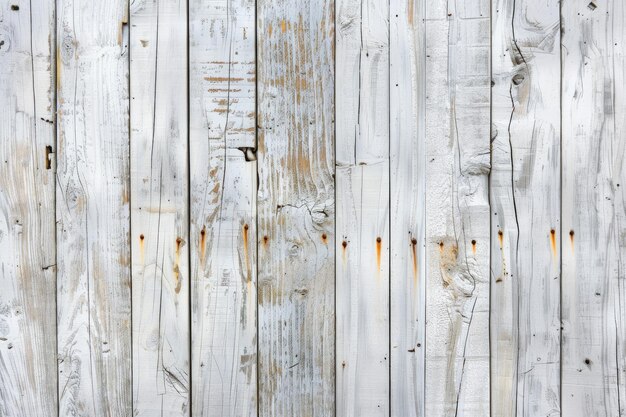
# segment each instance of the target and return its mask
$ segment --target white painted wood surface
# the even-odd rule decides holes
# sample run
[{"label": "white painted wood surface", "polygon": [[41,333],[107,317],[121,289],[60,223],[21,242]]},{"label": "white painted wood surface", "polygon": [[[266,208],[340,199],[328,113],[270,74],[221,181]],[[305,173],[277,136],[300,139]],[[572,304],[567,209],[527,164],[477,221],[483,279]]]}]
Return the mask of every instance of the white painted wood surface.
[{"label": "white painted wood surface", "polygon": [[524,0],[512,1],[500,0],[492,4],[492,168],[490,180],[491,200],[491,271],[492,305],[491,309],[492,365],[492,413],[497,416],[560,416],[560,222],[560,84],[560,58],[559,7],[558,3]]},{"label": "white painted wood surface", "polygon": [[59,415],[131,415],[131,347],[129,245],[129,179],[128,54],[127,2],[91,3],[69,0],[57,0],[57,167],[56,214],[57,218],[58,376]]},{"label": "white painted wood surface", "polygon": [[336,299],[337,331],[336,340],[337,414],[344,416],[389,416],[389,134],[389,2],[379,0],[338,0],[335,25],[337,29],[336,94],[336,113],[342,116],[337,120],[336,137],[336,186],[337,208],[336,230],[337,234],[336,253],[341,255],[336,264]]},{"label": "white painted wood surface", "polygon": [[626,96],[624,90],[626,79],[624,44],[626,37],[626,5],[622,2],[566,0],[562,5],[562,126],[563,130],[562,163],[562,254],[563,258],[562,311],[562,404],[563,416],[626,416],[626,292],[624,283],[626,246],[625,200],[626,176],[624,161],[626,154]]},{"label": "white painted wood surface", "polygon": [[335,246],[334,223],[335,218],[334,189],[334,47],[333,0],[288,0],[283,2],[257,0],[258,152],[258,229],[259,243],[258,260],[259,416],[301,416],[318,417],[334,415],[335,405],[335,276],[334,272]]},{"label": "white painted wood surface", "polygon": [[189,227],[188,161],[187,30],[187,2],[177,0],[142,0],[132,2],[130,10],[131,27],[130,36],[131,145],[131,207],[133,303],[133,416],[188,416],[190,412],[190,382]]},{"label": "white painted wood surface", "polygon": [[257,190],[255,94],[255,1],[212,1],[192,0],[190,4],[190,115],[191,251],[192,367],[192,415],[218,417],[257,416],[256,329],[256,196]]},{"label": "white painted wood surface", "polygon": [[426,0],[391,0],[390,7],[390,167],[391,268],[390,297],[391,319],[390,346],[391,350],[390,415],[394,417],[425,417],[425,339],[426,290],[425,206],[426,194],[425,183],[426,151],[425,126],[425,105],[426,57],[424,24]]},{"label": "white painted wood surface", "polygon": [[426,233],[427,255],[426,356],[425,408],[427,415],[448,416],[486,416],[490,414],[489,385],[489,204],[488,200],[490,91],[489,44],[489,2],[485,0],[463,1],[430,1],[426,6],[426,154],[427,158],[426,175]]},{"label": "white painted wood surface", "polygon": [[47,0],[27,2],[0,1],[0,416],[25,417],[35,415],[44,417],[55,416],[57,412],[56,326],[55,193],[54,70],[54,3]]}]

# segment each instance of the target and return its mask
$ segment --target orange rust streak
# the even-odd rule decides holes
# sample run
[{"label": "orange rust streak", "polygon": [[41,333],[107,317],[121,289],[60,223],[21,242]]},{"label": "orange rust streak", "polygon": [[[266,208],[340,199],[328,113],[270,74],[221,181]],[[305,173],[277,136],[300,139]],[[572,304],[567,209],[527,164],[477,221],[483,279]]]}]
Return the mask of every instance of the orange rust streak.
[{"label": "orange rust streak", "polygon": [[251,271],[248,253],[248,232],[249,228],[248,224],[244,224],[243,229],[243,234],[244,254],[244,258],[246,267],[247,277],[247,284],[250,285],[251,281]]},{"label": "orange rust streak", "polygon": [[200,233],[201,234],[200,241],[200,261],[201,265],[204,265],[206,246],[206,228],[204,225]]},{"label": "orange rust streak", "polygon": [[503,234],[502,230],[499,230],[498,233],[498,237],[501,250],[503,247]]},{"label": "orange rust streak", "polygon": [[379,237],[377,237],[376,242],[376,251],[377,267],[377,271],[381,272],[380,271],[381,265],[381,257],[382,243],[382,239]]},{"label": "orange rust streak", "polygon": [[416,247],[417,241],[415,238],[411,240],[412,245],[413,265],[413,275],[414,285],[415,283],[416,285],[418,276],[417,271],[417,260]]},{"label": "orange rust streak", "polygon": [[326,234],[322,234],[322,242],[325,244],[327,244],[327,236]]},{"label": "orange rust streak", "polygon": [[476,254],[477,249],[476,244],[476,240],[472,240],[472,250],[473,254]]},{"label": "orange rust streak", "polygon": [[285,20],[281,20],[281,24],[280,22],[281,28],[281,32],[284,33],[285,33],[287,29],[287,25]]},{"label": "orange rust streak", "polygon": [[573,230],[572,229],[569,233],[570,237],[570,241],[572,250],[574,250],[574,236],[575,234]]},{"label": "orange rust streak", "polygon": [[344,240],[342,243],[342,258],[344,265],[346,261],[347,244],[348,245],[347,241]]},{"label": "orange rust streak", "polygon": [[554,257],[557,257],[557,252],[556,237],[556,233],[554,229],[553,228],[550,232],[550,239],[552,251]]},{"label": "orange rust streak", "polygon": [[175,262],[173,270],[175,279],[175,291],[178,295],[181,289],[182,283],[179,276],[179,274],[180,251],[182,243],[182,240],[179,236],[176,240]]},{"label": "orange rust streak", "polygon": [[144,242],[145,238],[143,234],[141,234],[140,237],[140,243],[139,241],[140,249],[140,256],[141,262],[143,265],[144,261],[145,245]]}]

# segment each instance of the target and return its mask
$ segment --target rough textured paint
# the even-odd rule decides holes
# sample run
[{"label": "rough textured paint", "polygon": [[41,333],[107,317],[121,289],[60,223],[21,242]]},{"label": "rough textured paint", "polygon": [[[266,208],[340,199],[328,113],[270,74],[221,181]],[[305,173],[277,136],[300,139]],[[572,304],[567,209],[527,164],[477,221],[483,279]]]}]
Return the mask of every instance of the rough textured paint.
[{"label": "rough textured paint", "polygon": [[209,417],[251,417],[257,415],[256,330],[256,198],[257,184],[255,108],[255,1],[191,0],[190,5],[190,127],[191,240],[192,380],[192,415]]},{"label": "rough textured paint", "polygon": [[490,412],[489,383],[489,245],[484,244],[473,254],[470,241],[489,242],[489,224],[488,176],[490,170],[489,149],[490,92],[489,43],[490,3],[485,0],[442,0],[427,2],[425,27],[426,45],[426,164],[425,173],[428,196],[426,200],[426,362],[425,405],[426,415],[446,416],[488,416]]},{"label": "rough textured paint", "polygon": [[561,8],[563,33],[561,53],[562,65],[562,199],[562,240],[572,242],[562,248],[562,408],[564,417],[621,417],[626,415],[626,287],[624,283],[626,266],[626,170],[624,162],[626,155],[626,57],[624,47],[626,36],[626,5],[619,1],[594,1],[564,0]]},{"label": "rough textured paint", "polygon": [[[259,416],[295,416],[318,417],[333,415],[335,410],[334,329],[335,308],[334,275],[335,242],[334,227],[335,212],[334,195],[334,54],[334,0],[257,0],[258,112],[258,234],[264,238],[259,245],[258,262]],[[328,243],[319,242],[322,234],[326,234]]]},{"label": "rough textured paint", "polygon": [[55,256],[55,123],[54,80],[55,64],[54,2],[49,0],[33,0],[29,4],[0,1],[0,417],[57,416],[57,390],[55,296],[56,261]]},{"label": "rough textured paint", "polygon": [[171,0],[137,0],[132,2],[130,10],[130,44],[131,186],[133,370],[133,415],[139,417],[162,416],[188,416],[190,411],[190,361],[189,256],[190,250],[188,192],[189,173],[188,168],[187,53],[187,1]]},{"label": "rough textured paint", "polygon": [[119,0],[103,3],[74,0],[57,0],[57,187],[56,194],[58,283],[57,288],[59,415],[102,416],[131,416],[131,316],[129,226],[129,177],[128,52],[127,1]]}]

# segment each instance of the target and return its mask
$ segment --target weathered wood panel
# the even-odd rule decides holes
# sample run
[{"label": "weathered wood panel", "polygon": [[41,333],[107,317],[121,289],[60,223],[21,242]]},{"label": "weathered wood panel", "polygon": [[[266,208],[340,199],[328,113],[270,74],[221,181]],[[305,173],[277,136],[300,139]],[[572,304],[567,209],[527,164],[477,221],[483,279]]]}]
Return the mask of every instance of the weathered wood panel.
[{"label": "weathered wood panel", "polygon": [[500,0],[492,4],[492,170],[490,180],[491,199],[492,321],[492,410],[495,416],[554,416],[560,413],[559,375],[560,371],[560,164],[560,51],[559,4],[554,2]]},{"label": "weathered wood panel", "polygon": [[625,204],[626,172],[624,162],[626,155],[626,95],[624,91],[626,70],[624,43],[626,36],[626,4],[618,1],[593,1],[567,0],[562,3],[562,127],[563,131],[562,162],[562,254],[563,258],[562,313],[562,404],[563,416],[626,416],[626,292],[624,283],[626,267],[626,215]]},{"label": "weathered wood panel", "polygon": [[335,404],[335,332],[334,261],[335,255],[334,216],[334,86],[333,82],[334,22],[334,2],[330,0],[257,0],[258,144],[259,181],[258,200],[259,370],[259,415],[264,416],[328,416],[334,414]]},{"label": "weathered wood panel", "polygon": [[337,334],[336,364],[337,380],[337,416],[389,416],[389,134],[389,2],[385,0],[338,0],[337,5],[336,113],[338,117],[336,135],[337,181],[336,252],[339,256],[336,265],[336,300]]},{"label": "weathered wood panel", "polygon": [[131,416],[131,331],[129,251],[129,130],[127,1],[119,0],[104,3],[73,0],[57,0],[57,136],[58,163],[56,196],[58,284],[59,415]]},{"label": "weathered wood panel", "polygon": [[224,0],[210,1],[192,0],[190,4],[190,115],[191,251],[192,283],[192,414],[198,416],[257,416],[256,355],[256,209],[257,175],[255,151],[256,144],[255,91],[255,2],[250,0],[235,2]]},{"label": "weathered wood panel", "polygon": [[55,416],[57,412],[56,322],[55,210],[55,164],[54,39],[54,1],[37,0],[29,3],[0,1],[0,349],[0,416]]},{"label": "weathered wood panel", "polygon": [[426,414],[440,416],[488,416],[490,411],[489,388],[489,207],[488,199],[490,89],[489,38],[489,2],[485,0],[463,1],[441,1],[429,2],[426,6],[427,83],[426,88],[426,186],[428,193],[426,204],[427,283],[426,362]]},{"label": "weathered wood panel", "polygon": [[141,0],[131,4],[131,48],[130,75],[131,97],[131,208],[133,301],[133,403],[135,416],[189,416],[190,330],[189,285],[188,141],[187,52],[187,2],[177,0]]},{"label": "weathered wood panel", "polygon": [[391,417],[424,417],[425,371],[425,309],[426,305],[425,280],[426,261],[425,256],[425,169],[426,163],[425,144],[425,67],[426,59],[424,19],[426,0],[392,0],[390,4],[390,143],[391,177],[390,199],[391,209],[391,332],[390,336],[391,354]]}]

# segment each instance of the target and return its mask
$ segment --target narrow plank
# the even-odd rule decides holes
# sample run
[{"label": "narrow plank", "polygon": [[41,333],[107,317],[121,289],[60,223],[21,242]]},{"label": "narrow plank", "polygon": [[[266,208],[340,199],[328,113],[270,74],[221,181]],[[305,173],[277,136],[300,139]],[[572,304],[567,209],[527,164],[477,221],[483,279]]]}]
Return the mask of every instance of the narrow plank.
[{"label": "narrow plank", "polygon": [[190,4],[190,145],[191,216],[192,366],[192,415],[206,417],[257,416],[256,351],[256,208],[257,176],[255,150],[256,145],[255,88],[255,2],[251,0],[236,2],[225,0],[204,1],[192,0]]},{"label": "narrow plank", "polygon": [[59,415],[131,416],[132,412],[131,381],[131,332],[129,246],[129,129],[127,0],[114,0],[106,3],[57,0],[57,135],[58,162],[56,199],[57,229],[58,295]]},{"label": "narrow plank", "polygon": [[133,404],[135,416],[189,416],[190,330],[189,287],[188,126],[187,93],[187,2],[177,0],[143,0],[132,3],[130,12],[131,32],[130,76],[131,94],[131,205],[133,306]]},{"label": "narrow plank", "polygon": [[55,164],[54,41],[54,1],[36,0],[29,3],[9,1],[0,1],[0,132],[0,394],[0,416],[55,416],[57,412],[56,322],[55,207]]},{"label": "narrow plank", "polygon": [[562,408],[564,416],[626,416],[626,287],[624,283],[626,267],[626,215],[625,203],[626,173],[624,162],[626,155],[626,95],[624,89],[626,81],[626,60],[623,42],[626,38],[626,5],[622,2],[568,0],[562,3],[562,141],[562,238],[563,244],[562,329]]},{"label": "narrow plank", "polygon": [[335,405],[335,331],[334,256],[335,252],[334,219],[334,137],[333,133],[334,99],[333,69],[334,41],[334,2],[330,0],[258,0],[257,7],[258,147],[259,186],[258,195],[258,222],[259,248],[258,259],[259,415],[276,417],[305,416],[309,417],[334,415]]},{"label": "narrow plank", "polygon": [[341,254],[336,263],[336,311],[337,323],[336,362],[337,384],[337,416],[389,416],[389,136],[389,2],[385,0],[338,0],[336,19],[337,37],[336,88],[337,124],[336,135],[337,181],[336,253]]},{"label": "narrow plank", "polygon": [[497,0],[492,6],[492,170],[490,180],[491,197],[492,323],[492,409],[495,416],[560,416],[560,177],[560,85],[556,81],[560,76],[560,26],[559,4],[550,2]]},{"label": "narrow plank", "polygon": [[391,336],[391,394],[390,415],[396,417],[425,417],[425,309],[426,305],[425,210],[425,169],[426,165],[425,140],[425,68],[426,60],[425,37],[425,0],[390,0],[390,144],[391,182],[390,190],[391,220]]},{"label": "narrow plank", "polygon": [[490,2],[486,0],[460,1],[437,0],[426,4],[427,83],[426,88],[426,187],[427,191],[426,210],[427,303],[426,310],[426,414],[440,416],[488,416],[490,412],[489,381],[489,225],[488,178],[490,167],[489,155],[490,79],[489,47],[490,39]]}]

